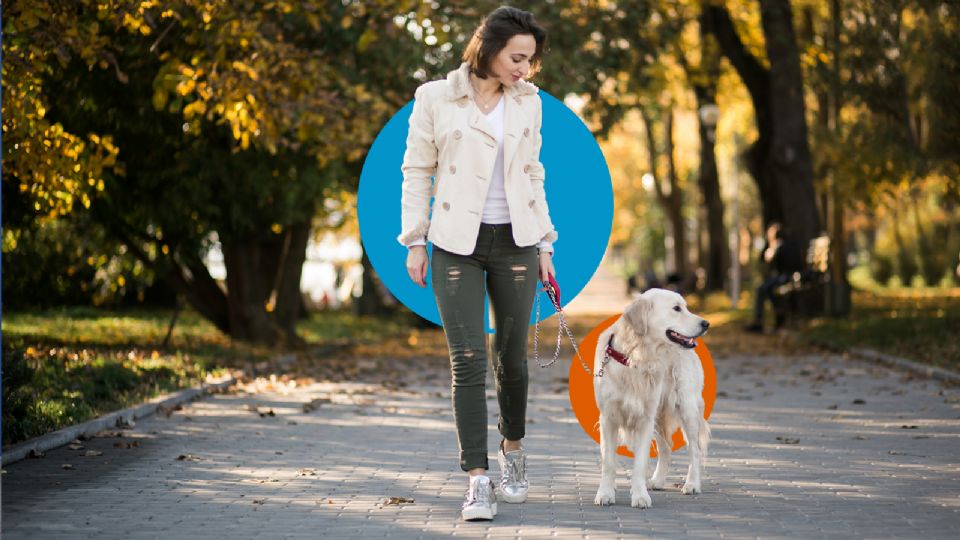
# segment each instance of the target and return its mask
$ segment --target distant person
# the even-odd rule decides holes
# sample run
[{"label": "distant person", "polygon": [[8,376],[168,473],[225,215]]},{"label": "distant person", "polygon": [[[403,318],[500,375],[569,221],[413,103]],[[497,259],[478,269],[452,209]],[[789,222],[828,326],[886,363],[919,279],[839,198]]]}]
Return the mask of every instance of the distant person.
[{"label": "distant person", "polygon": [[774,293],[776,288],[789,281],[793,269],[788,262],[788,251],[784,233],[780,222],[771,222],[766,231],[765,245],[761,257],[764,270],[764,277],[762,282],[756,289],[755,296],[753,321],[745,329],[750,332],[763,333],[763,327],[765,302],[769,300],[774,309],[775,317],[775,328],[779,329],[783,324],[785,319],[779,299]]}]

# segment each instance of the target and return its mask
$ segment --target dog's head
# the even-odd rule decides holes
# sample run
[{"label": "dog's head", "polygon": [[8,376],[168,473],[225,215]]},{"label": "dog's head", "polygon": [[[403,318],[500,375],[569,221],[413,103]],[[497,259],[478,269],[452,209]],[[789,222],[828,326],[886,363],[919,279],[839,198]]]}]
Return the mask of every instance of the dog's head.
[{"label": "dog's head", "polygon": [[704,335],[710,325],[706,320],[690,312],[682,296],[669,290],[653,288],[646,291],[627,307],[624,313],[624,319],[639,336],[651,338],[664,338],[686,349],[692,349],[697,345],[694,338]]}]

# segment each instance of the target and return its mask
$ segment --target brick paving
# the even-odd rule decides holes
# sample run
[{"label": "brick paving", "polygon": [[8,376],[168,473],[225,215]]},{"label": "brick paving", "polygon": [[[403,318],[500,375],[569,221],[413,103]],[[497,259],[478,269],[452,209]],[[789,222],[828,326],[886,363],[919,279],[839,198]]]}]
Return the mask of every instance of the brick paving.
[{"label": "brick paving", "polygon": [[[532,369],[527,446],[532,487],[529,500],[520,506],[502,503],[495,522],[461,522],[458,513],[467,482],[458,467],[446,364],[440,359],[422,360],[407,381],[394,384],[324,383],[252,393],[240,392],[212,395],[166,417],[149,417],[119,437],[99,437],[83,442],[84,449],[61,448],[7,467],[2,479],[3,538],[289,538],[440,538],[452,536],[509,538],[746,537],[953,537],[960,522],[960,395],[956,389],[838,356],[717,358],[718,397],[711,420],[714,435],[702,495],[684,497],[675,486],[653,494],[653,509],[641,510],[629,507],[629,460],[621,457],[617,505],[601,508],[591,504],[598,482],[599,447],[583,433],[570,408],[563,368]],[[496,399],[489,391],[491,472],[496,475]],[[686,452],[679,451],[669,483],[681,483]],[[331,399],[312,412],[303,412],[302,404],[317,398]],[[383,504],[389,496],[413,499],[413,503]],[[114,446],[139,441],[132,449]],[[89,449],[104,453],[86,458]]]}]

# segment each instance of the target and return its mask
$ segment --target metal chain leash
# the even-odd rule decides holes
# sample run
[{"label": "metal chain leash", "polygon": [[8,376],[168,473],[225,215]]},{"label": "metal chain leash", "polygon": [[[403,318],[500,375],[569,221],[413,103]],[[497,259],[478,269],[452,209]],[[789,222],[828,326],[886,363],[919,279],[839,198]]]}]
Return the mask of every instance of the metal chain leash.
[{"label": "metal chain leash", "polygon": [[[591,375],[591,370],[580,354],[576,340],[571,330],[565,320],[562,308],[557,301],[553,288],[547,283],[543,290],[545,291],[556,309],[559,323],[558,330],[557,343],[553,358],[546,364],[540,362],[539,355],[540,300],[539,293],[536,298],[535,328],[534,337],[534,359],[541,368],[549,367],[557,361],[559,357],[563,334],[566,333],[576,355],[580,360],[585,372]],[[609,355],[605,354],[601,367],[595,376],[601,377],[605,367],[609,359]]]}]

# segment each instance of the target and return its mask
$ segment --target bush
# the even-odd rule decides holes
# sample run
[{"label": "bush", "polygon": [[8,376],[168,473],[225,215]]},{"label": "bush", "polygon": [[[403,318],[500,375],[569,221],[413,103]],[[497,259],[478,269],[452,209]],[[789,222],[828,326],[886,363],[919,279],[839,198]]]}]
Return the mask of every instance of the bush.
[{"label": "bush", "polygon": [[894,274],[894,262],[892,258],[884,254],[879,253],[875,253],[872,258],[870,265],[871,274],[875,282],[884,286],[888,285],[890,280]]},{"label": "bush", "polygon": [[3,431],[2,436],[3,444],[6,445],[13,441],[23,440],[25,432],[22,420],[30,417],[31,393],[29,387],[33,380],[34,371],[28,366],[22,349],[4,346],[2,354],[2,411]]}]

